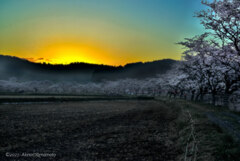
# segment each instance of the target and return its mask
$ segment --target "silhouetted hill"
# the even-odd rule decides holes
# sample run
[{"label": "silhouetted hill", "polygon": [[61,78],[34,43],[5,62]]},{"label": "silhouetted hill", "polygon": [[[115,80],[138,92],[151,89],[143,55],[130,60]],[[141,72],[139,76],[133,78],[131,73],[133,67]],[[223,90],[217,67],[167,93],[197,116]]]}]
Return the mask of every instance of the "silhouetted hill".
[{"label": "silhouetted hill", "polygon": [[74,63],[67,65],[57,65],[36,63],[30,62],[26,60],[15,57],[7,56],[0,55],[0,79],[8,79],[11,77],[15,77],[20,80],[41,80],[64,81],[76,81],[87,82],[91,81],[112,80],[127,78],[131,78],[142,79],[149,77],[153,77],[158,74],[162,74],[169,70],[176,61],[174,60],[168,59],[144,63],[140,62],[136,63],[131,63],[124,66],[120,66],[116,67],[107,65],[102,65],[83,63]]}]

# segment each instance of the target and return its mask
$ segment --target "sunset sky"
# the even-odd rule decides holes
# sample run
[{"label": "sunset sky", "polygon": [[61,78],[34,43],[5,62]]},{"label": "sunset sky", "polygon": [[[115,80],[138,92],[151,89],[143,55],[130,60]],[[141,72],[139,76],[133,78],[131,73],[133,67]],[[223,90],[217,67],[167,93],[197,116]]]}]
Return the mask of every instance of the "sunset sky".
[{"label": "sunset sky", "polygon": [[132,62],[157,60],[166,58],[177,59],[181,59],[182,48],[174,43],[181,41],[185,37],[191,37],[197,34],[201,34],[204,31],[198,19],[193,17],[194,12],[201,10],[203,7],[199,0],[0,0],[0,54],[16,56],[37,62],[61,63],[66,64],[73,62],[82,62],[113,65],[122,65]]}]

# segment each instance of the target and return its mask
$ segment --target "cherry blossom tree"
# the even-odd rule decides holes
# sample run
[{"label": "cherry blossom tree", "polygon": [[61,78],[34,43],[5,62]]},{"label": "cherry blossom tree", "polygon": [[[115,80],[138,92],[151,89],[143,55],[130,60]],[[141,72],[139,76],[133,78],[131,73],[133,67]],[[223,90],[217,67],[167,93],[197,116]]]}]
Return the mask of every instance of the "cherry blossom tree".
[{"label": "cherry blossom tree", "polygon": [[210,31],[213,36],[213,37],[217,39],[217,41],[222,43],[222,46],[225,46],[225,44],[229,44],[232,45],[237,52],[238,55],[240,55],[240,5],[240,1],[238,0],[214,0],[213,2],[209,2],[204,0],[202,0],[202,4],[203,4],[209,7],[209,9],[200,11],[196,16],[201,19],[201,22],[206,29]]},{"label": "cherry blossom tree", "polygon": [[192,38],[186,38],[184,42],[180,42],[179,44],[184,46],[186,50],[183,54],[184,59],[182,69],[184,72],[189,74],[188,80],[194,80],[197,82],[198,86],[197,92],[201,99],[206,91],[212,93],[212,102],[215,103],[215,95],[222,93],[224,93],[227,97],[239,89],[240,71],[240,25],[240,0],[215,0],[212,2],[202,1],[202,5],[203,4],[209,7],[209,9],[200,11],[196,15],[196,17],[200,18],[203,25],[208,32],[205,33],[199,36],[196,36]]}]

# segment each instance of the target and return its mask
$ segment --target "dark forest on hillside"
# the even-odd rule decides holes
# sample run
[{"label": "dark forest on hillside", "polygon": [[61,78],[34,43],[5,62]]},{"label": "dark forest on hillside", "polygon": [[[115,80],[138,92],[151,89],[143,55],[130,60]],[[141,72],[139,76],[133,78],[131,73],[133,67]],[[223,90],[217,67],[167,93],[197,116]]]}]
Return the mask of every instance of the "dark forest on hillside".
[{"label": "dark forest on hillside", "polygon": [[4,56],[0,55],[0,73],[1,71],[0,79],[7,79],[11,77],[15,77],[20,80],[45,80],[45,79],[49,80],[58,81],[58,80],[63,81],[69,81],[69,80],[85,82],[92,81],[97,82],[103,80],[115,80],[119,79],[130,78],[143,79],[147,77],[154,77],[158,75],[158,74],[162,74],[169,70],[176,61],[169,59],[161,60],[150,62],[143,63],[141,62],[127,64],[124,66],[116,66],[102,65],[83,63],[78,62],[67,65],[58,64],[56,65],[44,63],[35,63],[22,59],[15,57],[8,56]]}]

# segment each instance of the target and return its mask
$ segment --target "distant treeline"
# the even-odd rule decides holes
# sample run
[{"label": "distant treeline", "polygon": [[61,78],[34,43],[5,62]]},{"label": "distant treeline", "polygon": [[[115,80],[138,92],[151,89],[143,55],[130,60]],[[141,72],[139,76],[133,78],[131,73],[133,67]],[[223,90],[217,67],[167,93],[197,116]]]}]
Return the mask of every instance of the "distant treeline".
[{"label": "distant treeline", "polygon": [[15,77],[20,80],[41,80],[64,81],[76,81],[87,82],[91,81],[98,82],[104,80],[113,80],[129,78],[144,79],[149,77],[153,77],[159,74],[162,74],[171,69],[171,66],[177,62],[175,60],[167,59],[144,63],[140,62],[128,64],[124,66],[116,66],[118,67],[107,65],[103,65],[83,63],[72,63],[68,65],[64,65],[60,64],[56,65],[44,63],[34,63],[27,60],[18,58],[19,57],[6,56],[0,55],[0,79],[8,79],[11,77]]}]

